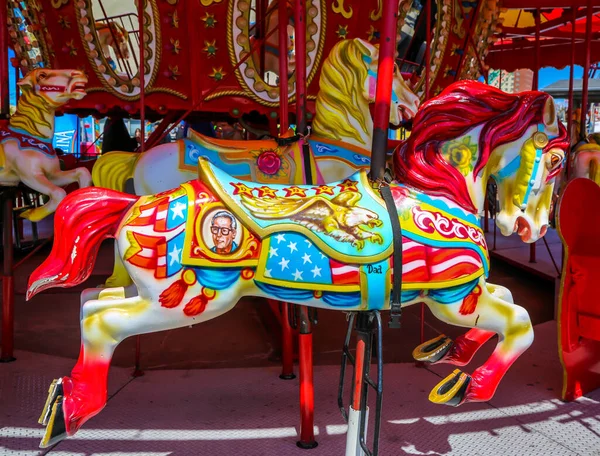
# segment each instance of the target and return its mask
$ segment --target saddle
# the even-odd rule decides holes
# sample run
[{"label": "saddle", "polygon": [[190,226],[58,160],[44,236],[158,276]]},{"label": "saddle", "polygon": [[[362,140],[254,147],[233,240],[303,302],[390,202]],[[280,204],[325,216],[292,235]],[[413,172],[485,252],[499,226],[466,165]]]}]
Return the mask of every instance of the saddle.
[{"label": "saddle", "polygon": [[199,164],[199,180],[209,187],[235,216],[249,229],[260,237],[263,241],[278,233],[286,232],[301,234],[331,258],[341,263],[354,264],[373,264],[390,257],[393,250],[391,221],[383,201],[370,186],[365,171],[359,171],[345,180],[323,185],[262,185],[234,178],[213,165],[208,160],[200,159]]}]

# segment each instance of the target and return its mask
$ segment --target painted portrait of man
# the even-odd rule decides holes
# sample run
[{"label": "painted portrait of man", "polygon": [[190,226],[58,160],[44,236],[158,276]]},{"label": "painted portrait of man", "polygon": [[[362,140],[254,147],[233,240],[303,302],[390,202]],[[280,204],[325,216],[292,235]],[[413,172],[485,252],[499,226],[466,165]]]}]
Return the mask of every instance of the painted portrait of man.
[{"label": "painted portrait of man", "polygon": [[237,222],[234,216],[229,211],[219,211],[212,217],[210,230],[211,232],[214,245],[211,249],[214,252],[220,254],[228,254],[234,252],[238,247],[234,240],[237,234]]}]

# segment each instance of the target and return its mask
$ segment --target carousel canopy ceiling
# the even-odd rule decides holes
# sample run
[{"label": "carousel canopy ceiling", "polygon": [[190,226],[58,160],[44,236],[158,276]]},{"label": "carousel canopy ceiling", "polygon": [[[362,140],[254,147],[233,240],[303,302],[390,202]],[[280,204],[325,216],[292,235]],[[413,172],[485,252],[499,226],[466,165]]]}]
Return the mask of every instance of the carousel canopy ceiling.
[{"label": "carousel canopy ceiling", "polygon": [[[536,55],[536,21],[537,9],[524,9],[521,4],[518,8],[509,8],[501,14],[502,30],[495,35],[496,41],[489,51],[486,62],[491,68],[512,71],[523,68],[535,69],[536,66],[562,68],[571,64],[571,55],[575,55],[575,64],[584,65],[586,56],[586,33],[587,7],[576,7],[575,43],[572,42],[573,24],[573,12],[571,8],[547,8],[550,3],[561,4],[559,0],[524,0],[537,5],[540,9],[540,45],[539,60]],[[590,59],[592,63],[600,61],[600,7],[594,7],[592,14],[592,28],[590,48]],[[504,2],[503,6],[513,6],[514,0]],[[582,2],[577,1],[576,5]]]}]

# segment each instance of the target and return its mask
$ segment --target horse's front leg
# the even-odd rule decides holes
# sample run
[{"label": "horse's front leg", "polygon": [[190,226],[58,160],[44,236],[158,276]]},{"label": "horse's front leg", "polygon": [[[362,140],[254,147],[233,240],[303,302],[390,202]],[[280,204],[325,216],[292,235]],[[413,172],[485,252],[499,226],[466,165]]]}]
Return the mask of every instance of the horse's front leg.
[{"label": "horse's front leg", "polygon": [[[432,300],[427,302],[434,315],[443,321],[455,325],[471,327],[498,334],[499,340],[491,357],[471,375],[466,374],[457,369],[438,384],[429,395],[431,401],[455,406],[465,402],[478,402],[491,400],[499,383],[506,372],[514,362],[533,342],[533,328],[527,311],[523,308],[498,297],[489,290],[482,278],[471,294],[461,301],[450,304],[442,304]],[[475,305],[470,314],[461,313],[465,300],[475,300]]]},{"label": "horse's front leg", "polygon": [[24,184],[32,189],[49,197],[49,201],[42,206],[27,210],[22,213],[20,216],[33,222],[38,222],[55,211],[59,203],[66,197],[66,191],[62,188],[54,184],[42,173],[36,173],[38,174],[27,175],[21,174],[21,180]]},{"label": "horse's front leg", "polygon": [[77,182],[80,188],[88,187],[92,185],[92,178],[90,172],[84,167],[79,167],[74,169],[66,171],[62,171],[58,170],[48,174],[50,179],[53,183],[58,186],[65,186],[75,182]]},{"label": "horse's front leg", "polygon": [[[484,344],[491,338],[497,334],[492,331],[486,331],[478,328],[474,328],[459,336],[454,340],[443,334],[431,339],[416,347],[413,351],[413,356],[415,360],[429,364],[437,364],[446,363],[460,366],[464,366],[468,364],[479,349]],[[486,285],[487,289],[490,293],[498,298],[511,303],[515,303],[510,290],[503,286],[487,283]],[[470,310],[463,304],[461,307],[463,313]]]}]

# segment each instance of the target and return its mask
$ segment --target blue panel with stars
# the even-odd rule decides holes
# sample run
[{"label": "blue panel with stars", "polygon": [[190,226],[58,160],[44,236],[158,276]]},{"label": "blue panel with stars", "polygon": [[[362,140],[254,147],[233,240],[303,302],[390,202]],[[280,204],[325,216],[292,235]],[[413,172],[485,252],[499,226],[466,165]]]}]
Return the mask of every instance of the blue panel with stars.
[{"label": "blue panel with stars", "polygon": [[182,268],[182,255],[183,247],[184,243],[185,231],[182,232],[167,242],[167,252],[166,261],[167,273],[167,277],[170,277],[175,274],[179,272]]},{"label": "blue panel with stars", "polygon": [[169,207],[166,224],[167,230],[171,230],[176,228],[182,225],[187,219],[188,203],[188,198],[186,194],[174,200],[169,203]]},{"label": "blue panel with stars", "polygon": [[288,232],[277,235],[270,236],[270,247],[264,273],[265,278],[271,278],[288,282],[294,282],[312,284],[332,284],[331,269],[328,255],[323,254],[308,238],[296,233]]}]

